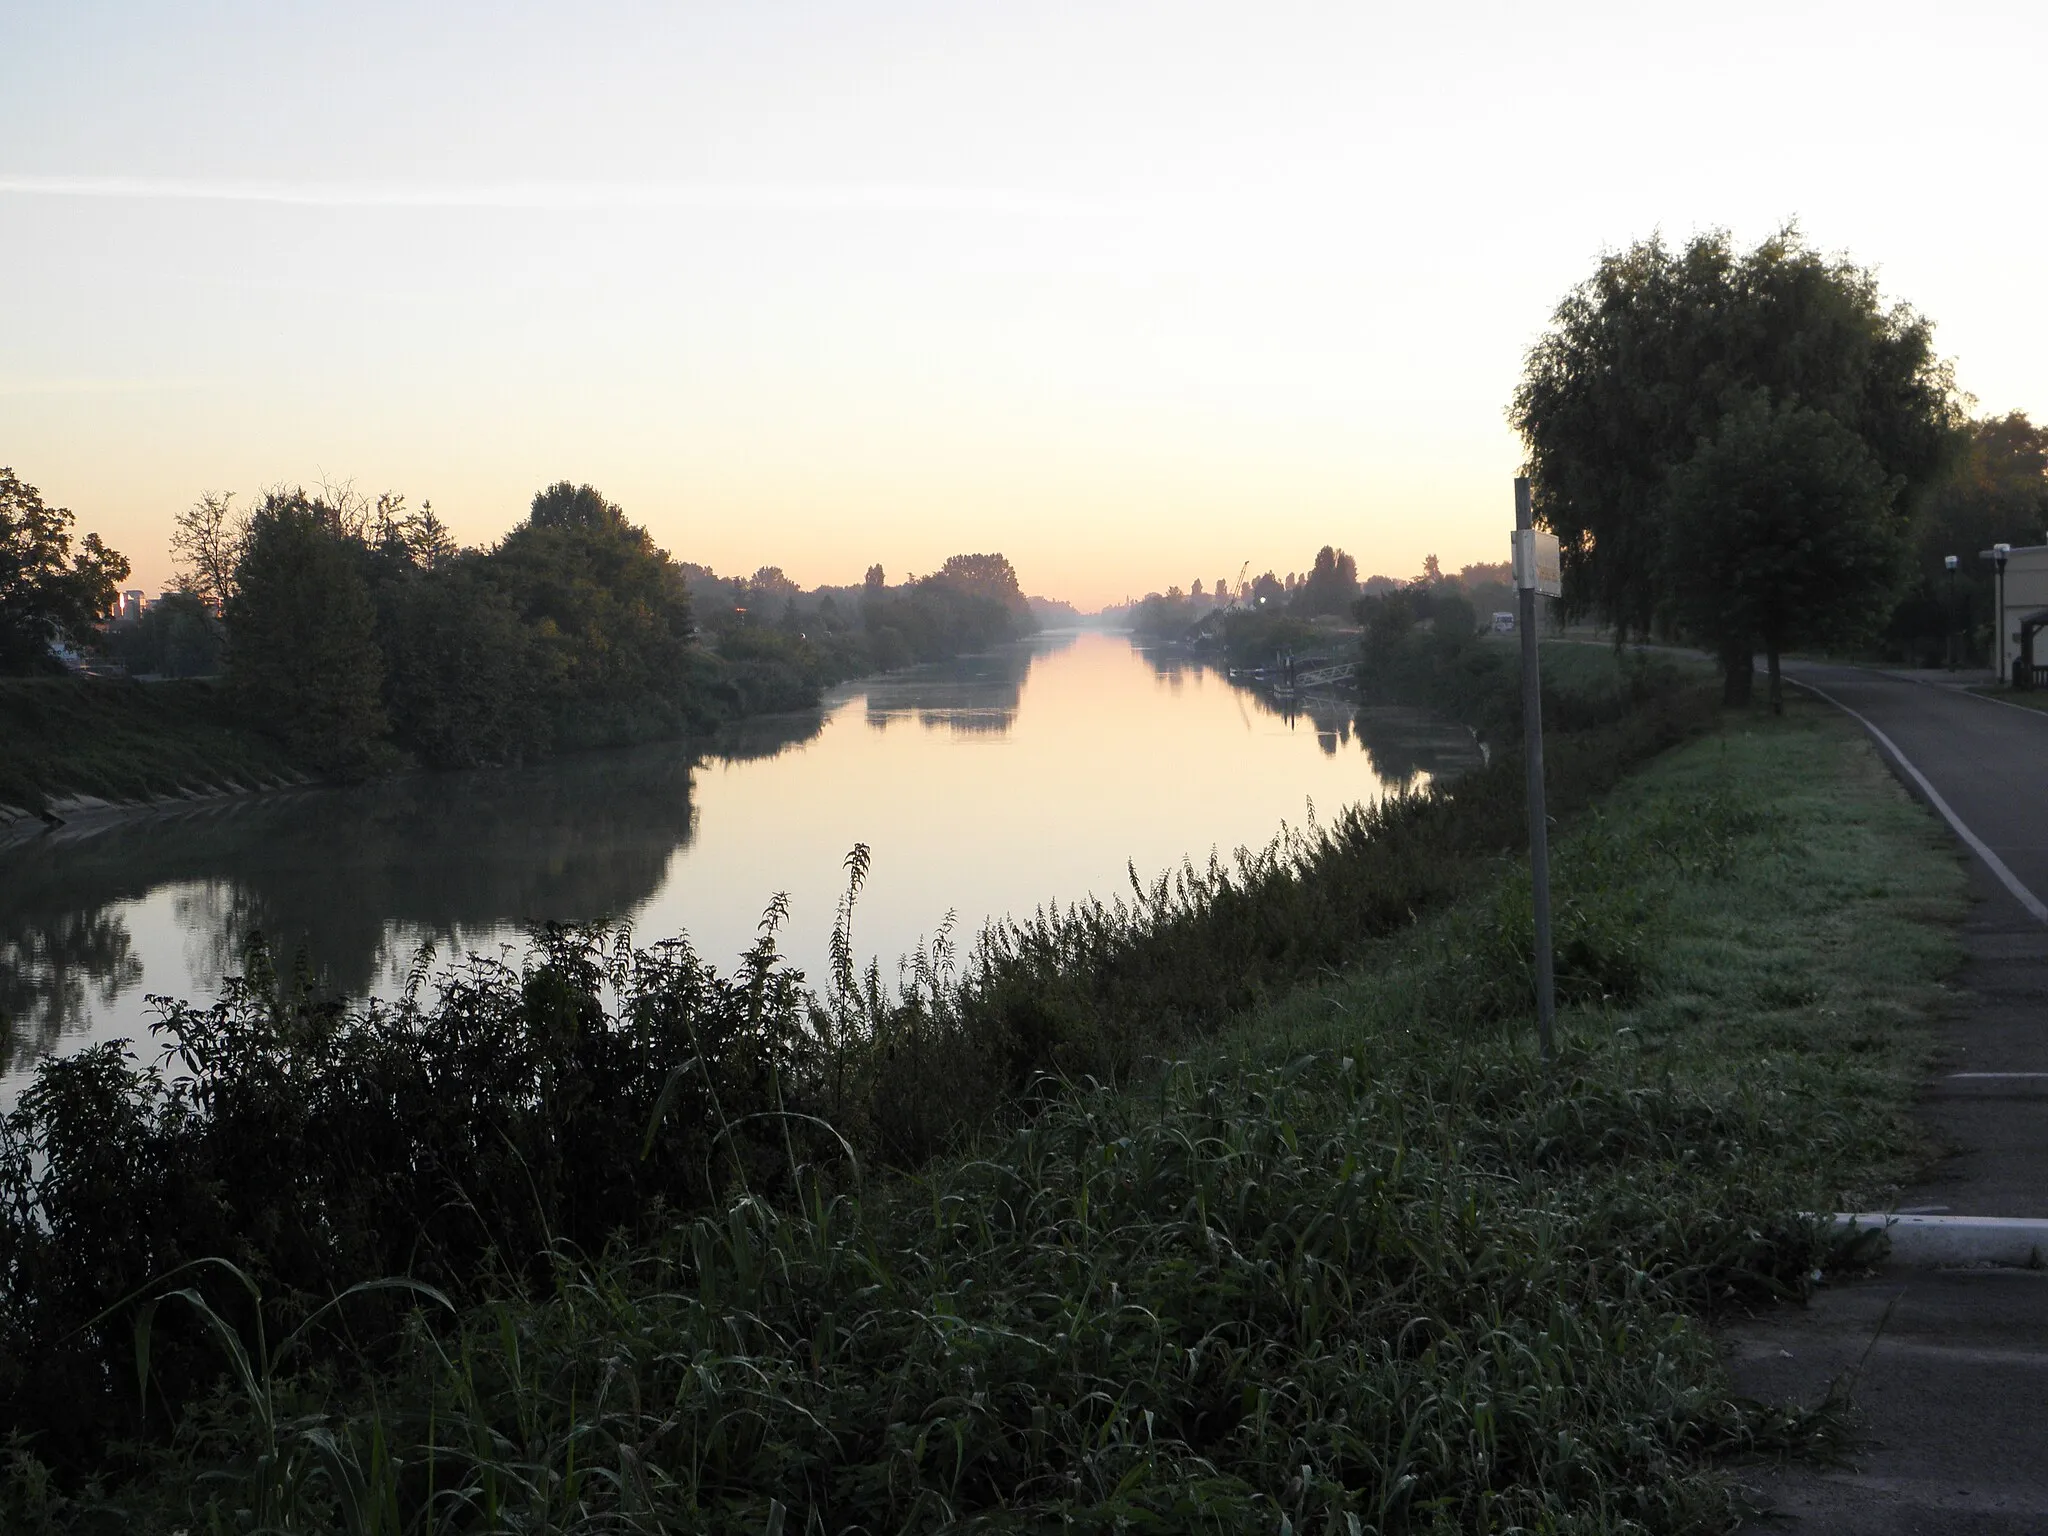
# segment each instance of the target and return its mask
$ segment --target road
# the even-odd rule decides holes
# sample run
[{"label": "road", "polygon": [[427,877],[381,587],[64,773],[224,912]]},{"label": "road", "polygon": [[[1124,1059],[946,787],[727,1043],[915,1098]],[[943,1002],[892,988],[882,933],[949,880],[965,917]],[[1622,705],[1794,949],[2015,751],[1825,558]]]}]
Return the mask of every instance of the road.
[{"label": "road", "polygon": [[[1836,1381],[1848,1386],[1863,1432],[1845,1467],[1789,1467],[1747,1478],[1771,1512],[1746,1530],[1792,1536],[1911,1536],[1916,1533],[2034,1536],[2048,1530],[2048,1271],[2009,1269],[1908,1270],[1895,1266],[1868,1280],[1821,1290],[1804,1309],[1785,1308],[1725,1332],[1737,1387],[1757,1399],[1819,1401]],[[1972,909],[1961,934],[1966,956],[1940,1062],[1918,1108],[1930,1131],[1951,1153],[1899,1199],[1899,1209],[1962,1215],[2048,1217],[2048,822],[2048,716],[1925,681],[1843,667],[1797,662],[1786,673],[1859,716],[1911,789],[1942,812],[1972,853]]]},{"label": "road", "polygon": [[1851,667],[1790,662],[1785,674],[1854,712],[1883,735],[1923,781],[1916,788],[1936,791],[1953,824],[1958,820],[1996,861],[2024,888],[2013,895],[2040,921],[2048,922],[2048,774],[2048,713],[1993,700],[1954,688]]}]

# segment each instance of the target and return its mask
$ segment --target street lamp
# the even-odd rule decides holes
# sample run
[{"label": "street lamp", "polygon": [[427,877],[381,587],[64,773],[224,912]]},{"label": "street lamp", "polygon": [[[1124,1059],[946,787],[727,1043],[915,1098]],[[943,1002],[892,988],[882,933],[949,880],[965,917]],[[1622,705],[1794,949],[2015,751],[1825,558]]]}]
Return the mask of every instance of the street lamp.
[{"label": "street lamp", "polygon": [[1994,633],[1998,680],[2002,683],[2008,681],[2005,645],[2005,602],[2004,583],[2006,567],[2011,545],[1999,541],[1988,550],[1980,552],[1980,558],[1992,561],[1996,575],[1996,613]]},{"label": "street lamp", "polygon": [[1955,601],[1956,579],[1959,563],[1958,557],[1952,554],[1943,557],[1948,579],[1946,608],[1947,625],[1946,648],[1948,669],[1952,671],[1956,669],[1959,660],[1958,653],[1960,648],[1957,631],[1957,610]]}]

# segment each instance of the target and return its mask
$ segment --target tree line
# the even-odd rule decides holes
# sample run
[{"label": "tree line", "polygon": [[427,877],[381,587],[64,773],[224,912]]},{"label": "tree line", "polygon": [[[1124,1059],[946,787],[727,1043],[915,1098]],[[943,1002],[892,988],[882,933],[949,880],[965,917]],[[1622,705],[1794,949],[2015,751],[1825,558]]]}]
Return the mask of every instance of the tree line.
[{"label": "tree line", "polygon": [[0,470],[0,514],[39,533],[40,587],[0,577],[0,669],[49,670],[55,641],[108,645],[136,671],[196,676],[219,671],[243,715],[321,772],[362,775],[412,759],[436,768],[507,764],[562,750],[621,745],[701,731],[729,718],[814,704],[822,687],[857,674],[989,648],[1036,628],[1010,563],[1000,554],[955,555],[933,574],[891,586],[877,565],[859,587],[804,592],[772,566],[738,582],[675,559],[594,487],[563,481],[539,491],[521,522],[490,548],[460,548],[429,503],[414,509],[395,493],[369,498],[346,486],[274,488],[243,509],[231,495],[206,495],[178,517],[172,541],[179,586],[134,622],[104,625],[129,565],[91,534],[74,556],[67,543],[72,514],[45,508],[35,490]]},{"label": "tree line", "polygon": [[[1780,656],[1790,648],[1887,649],[1898,659],[1938,660],[1941,638],[1963,633],[1982,646],[1979,551],[1996,541],[2027,545],[2048,537],[2048,434],[2019,413],[1973,421],[1924,315],[1882,297],[1874,274],[1843,256],[1817,252],[1790,226],[1744,252],[1721,230],[1673,248],[1656,237],[1607,256],[1563,301],[1529,355],[1509,416],[1526,444],[1537,520],[1561,540],[1565,613],[1611,624],[1616,637],[1690,639],[1720,656],[1730,703],[1750,699],[1755,653],[1765,654],[1773,708],[1781,703]],[[1942,562],[1950,554],[1967,568],[1958,598]]]}]

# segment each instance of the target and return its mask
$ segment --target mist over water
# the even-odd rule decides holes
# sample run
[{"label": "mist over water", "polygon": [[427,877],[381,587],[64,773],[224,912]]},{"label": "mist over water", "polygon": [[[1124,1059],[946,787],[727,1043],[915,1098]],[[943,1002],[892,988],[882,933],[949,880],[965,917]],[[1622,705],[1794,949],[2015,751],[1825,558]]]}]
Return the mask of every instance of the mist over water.
[{"label": "mist over water", "polygon": [[1267,842],[1282,827],[1457,772],[1478,758],[1468,733],[1408,710],[1365,710],[1332,696],[1287,707],[1182,658],[1147,656],[1118,634],[1053,634],[995,653],[834,689],[814,713],[752,720],[712,740],[566,758],[527,769],[409,776],[362,786],[243,797],[50,834],[0,852],[0,1011],[13,1025],[0,1091],[10,1096],[38,1055],[116,1036],[146,1040],[153,993],[208,1003],[259,931],[286,968],[300,953],[326,986],[354,997],[396,994],[424,943],[445,962],[471,952],[517,959],[531,923],[628,920],[642,943],[686,933],[701,955],[728,964],[747,947],[773,894],[788,894],[782,947],[820,981],[847,850],[868,843],[874,863],[853,924],[856,953],[880,958],[884,975],[954,913],[961,946],[987,919],[1128,889],[1129,877]]}]

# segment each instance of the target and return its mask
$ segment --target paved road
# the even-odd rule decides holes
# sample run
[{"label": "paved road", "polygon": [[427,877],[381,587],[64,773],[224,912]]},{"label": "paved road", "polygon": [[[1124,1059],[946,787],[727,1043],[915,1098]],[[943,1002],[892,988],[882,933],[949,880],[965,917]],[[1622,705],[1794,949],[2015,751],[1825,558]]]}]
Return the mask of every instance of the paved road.
[{"label": "paved road", "polygon": [[[2048,1530],[2048,1271],[1984,1270],[1891,1271],[1871,1280],[1820,1292],[1806,1309],[1784,1309],[1727,1333],[1739,1389],[1757,1398],[1819,1400],[1836,1380],[1846,1383],[1862,1419],[1863,1439],[1844,1468],[1790,1468],[1756,1479],[1771,1513],[1750,1529],[1797,1536],[1906,1536],[1909,1532],[2039,1536]],[[1912,765],[1892,764],[1922,798],[1938,799],[1982,856],[1971,860],[1973,907],[1961,934],[1967,956],[1941,1062],[1919,1108],[1937,1142],[1954,1150],[1899,1200],[1900,1208],[1973,1215],[2048,1216],[2048,1078],[2008,1074],[2048,1073],[2048,928],[2035,911],[2048,896],[2048,713],[2025,711],[1934,684],[1848,668],[1797,663],[1788,672],[1864,718]]]},{"label": "paved road", "polygon": [[1875,727],[1911,762],[1949,809],[2032,896],[2035,915],[2048,922],[2048,712],[2003,703],[1955,688],[1862,669],[1791,662],[1785,675],[1819,690]]}]

